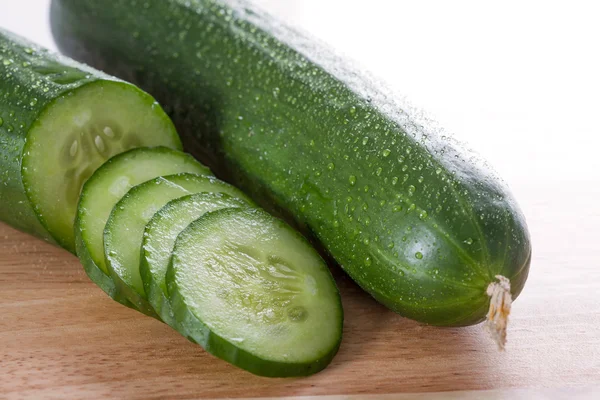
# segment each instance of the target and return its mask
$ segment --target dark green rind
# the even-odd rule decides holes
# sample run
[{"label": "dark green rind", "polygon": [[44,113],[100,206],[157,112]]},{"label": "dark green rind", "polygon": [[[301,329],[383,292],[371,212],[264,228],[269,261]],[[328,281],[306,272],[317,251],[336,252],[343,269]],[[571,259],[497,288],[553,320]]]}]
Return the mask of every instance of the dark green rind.
[{"label": "dark green rind", "polygon": [[[75,226],[76,243],[77,255],[84,268],[88,277],[110,297],[118,302],[154,318],[159,318],[152,308],[137,304],[133,304],[129,299],[126,293],[123,293],[120,287],[116,285],[114,280],[109,276],[103,272],[93,259],[85,242],[82,236],[80,207],[78,205],[78,211],[76,215]],[[150,150],[156,152],[177,153],[184,157],[189,157],[191,161],[195,162],[194,158],[186,154],[172,149],[161,147],[153,148],[137,148],[124,152],[113,157],[96,170],[83,186],[81,195],[79,201],[80,205],[84,200],[87,193],[86,186],[94,185],[94,181],[107,169],[110,169],[112,165],[122,159],[126,159],[137,152],[146,151]],[[206,168],[206,174],[209,175],[211,171]],[[165,174],[173,174],[173,172],[168,172]]]},{"label": "dark green rind", "polygon": [[[189,340],[203,347],[206,351],[219,358],[256,375],[268,377],[296,377],[312,375],[326,368],[331,362],[337,353],[341,344],[343,325],[343,312],[340,298],[338,298],[340,313],[339,329],[340,337],[336,344],[325,354],[320,358],[308,363],[286,363],[263,359],[246,351],[211,331],[187,306],[184,298],[179,291],[175,279],[175,273],[171,257],[171,263],[167,272],[166,281],[171,305],[176,323],[175,328]],[[227,208],[208,213],[188,226],[185,231],[192,230],[197,226],[207,222],[214,218],[218,218],[225,213],[237,212],[241,209]],[[305,238],[296,233],[298,240],[305,241]],[[250,212],[264,213],[260,210],[253,210]],[[331,276],[331,283],[335,286],[335,282]],[[286,223],[279,221],[283,226]]]},{"label": "dark green rind", "polygon": [[[170,211],[178,208],[184,203],[193,202],[197,199],[202,200],[215,198],[229,202],[228,207],[235,208],[249,207],[254,203],[245,197],[237,198],[221,193],[199,193],[186,196],[173,200],[158,211],[147,225],[142,243],[140,261],[140,271],[148,301],[162,320],[170,326],[175,327],[175,320],[168,296],[165,279],[156,279],[155,275],[151,272],[150,262],[148,258],[150,255],[146,248],[149,229],[157,219],[164,218],[169,215]],[[199,218],[204,214],[189,215],[192,220]]]},{"label": "dark green rind", "polygon": [[[118,213],[129,213],[128,206],[131,198],[139,195],[145,191],[150,184],[154,186],[158,183],[156,178],[142,183],[131,188],[125,196],[114,206],[105,228],[104,233],[104,243],[106,264],[110,272],[111,279],[115,284],[119,295],[124,297],[139,310],[148,315],[162,319],[160,310],[156,309],[149,300],[146,292],[141,293],[133,287],[127,284],[115,270],[112,260],[108,253],[112,247],[111,244],[114,240],[110,227],[113,219],[118,217]],[[232,195],[235,193],[248,202],[252,202],[241,191],[230,185],[211,176],[205,175],[199,175],[191,173],[182,173],[161,177],[165,180],[173,184],[186,187],[186,181],[194,181],[199,182],[214,191],[219,193],[228,192]],[[140,236],[140,251],[143,241],[143,236]],[[165,323],[169,323],[169,319],[163,320]],[[186,188],[192,190],[191,186]]]},{"label": "dark green rind", "polygon": [[498,273],[511,279],[513,299],[519,295],[527,278],[532,249],[525,219],[508,189],[486,164],[452,140],[431,120],[318,42],[289,28],[244,1],[194,0],[165,0],[137,8],[134,0],[117,0],[105,3],[89,0],[52,0],[52,30],[60,48],[68,54],[139,84],[166,104],[188,148],[201,156],[212,168],[248,191],[261,203],[277,210],[285,210],[319,241],[356,282],[383,304],[407,317],[430,324],[452,326],[473,324],[484,320],[489,302],[485,289]]},{"label": "dark green rind", "polygon": [[49,51],[5,30],[0,29],[0,118],[0,154],[0,187],[0,219],[18,229],[60,246],[75,254],[75,243],[49,232],[44,217],[29,196],[30,186],[36,183],[24,180],[24,172],[29,167],[23,158],[29,152],[27,143],[29,132],[38,125],[40,119],[54,103],[75,94],[81,89],[90,85],[120,85],[138,93],[154,102],[152,98],[134,86],[62,56]]}]

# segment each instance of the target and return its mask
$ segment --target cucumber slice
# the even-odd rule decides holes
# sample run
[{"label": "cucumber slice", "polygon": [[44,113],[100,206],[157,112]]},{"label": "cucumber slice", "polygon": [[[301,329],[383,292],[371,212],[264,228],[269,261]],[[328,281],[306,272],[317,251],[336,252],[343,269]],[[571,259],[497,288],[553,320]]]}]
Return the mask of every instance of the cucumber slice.
[{"label": "cucumber slice", "polygon": [[166,278],[174,315],[181,333],[202,346],[214,355],[255,374],[265,376],[302,376],[317,372],[326,367],[338,350],[342,333],[343,314],[339,294],[334,281],[325,263],[305,239],[283,222],[260,210],[249,210],[228,208],[209,213],[186,228],[177,238]]},{"label": "cucumber slice", "polygon": [[140,261],[140,272],[149,302],[163,321],[172,326],[175,324],[166,286],[165,277],[176,238],[188,225],[208,212],[224,208],[243,208],[248,206],[248,201],[233,197],[223,193],[200,193],[190,195],[171,201],[153,216],[146,226],[143,234],[142,249]]},{"label": "cucumber slice", "polygon": [[123,153],[112,158],[94,172],[91,178],[84,184],[76,214],[75,229],[77,253],[89,277],[110,296],[121,303],[128,304],[126,298],[116,290],[116,286],[109,276],[105,261],[103,241],[103,231],[111,211],[116,203],[134,186],[159,176],[186,172],[209,175],[210,171],[192,157],[182,152],[162,147],[154,148],[139,148]]},{"label": "cucumber slice", "polygon": [[134,147],[149,146],[163,146],[180,149],[181,143],[171,122],[152,97],[131,85],[122,82],[96,81],[80,87],[64,96],[57,98],[46,107],[30,129],[23,152],[22,171],[24,188],[39,219],[56,241],[67,250],[75,251],[73,226],[79,195],[83,184],[99,166],[111,157]]},{"label": "cucumber slice", "polygon": [[208,192],[226,193],[250,201],[242,192],[230,185],[213,177],[185,173],[171,176],[157,178],[134,187],[114,206],[104,229],[104,252],[107,266],[113,280],[117,286],[117,290],[141,311],[151,315],[155,314],[153,307],[149,304],[140,273],[140,249],[145,227],[155,213],[170,201],[193,193]]}]

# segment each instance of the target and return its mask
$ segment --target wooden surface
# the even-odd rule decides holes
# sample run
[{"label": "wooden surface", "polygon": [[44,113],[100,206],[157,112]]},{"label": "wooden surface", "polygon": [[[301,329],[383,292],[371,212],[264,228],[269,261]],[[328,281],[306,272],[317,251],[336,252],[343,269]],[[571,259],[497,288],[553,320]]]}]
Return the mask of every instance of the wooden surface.
[{"label": "wooden surface", "polygon": [[507,351],[500,354],[480,326],[457,329],[446,329],[423,326],[388,311],[362,292],[343,274],[336,270],[345,308],[344,342],[339,353],[330,367],[323,372],[306,379],[269,379],[256,377],[211,357],[163,324],[114,303],[90,282],[74,256],[0,224],[0,398],[147,398],[252,397],[411,393],[520,388],[557,388],[557,396],[570,387],[600,387],[600,185],[596,184],[530,184],[513,187],[528,219],[534,247],[531,275],[523,293],[514,304],[510,325]]}]

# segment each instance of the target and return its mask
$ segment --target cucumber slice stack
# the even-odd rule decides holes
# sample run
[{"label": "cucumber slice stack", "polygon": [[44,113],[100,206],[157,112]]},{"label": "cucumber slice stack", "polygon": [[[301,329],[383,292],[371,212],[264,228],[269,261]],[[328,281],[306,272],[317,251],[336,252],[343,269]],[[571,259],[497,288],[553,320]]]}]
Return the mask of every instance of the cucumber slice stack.
[{"label": "cucumber slice stack", "polygon": [[267,376],[309,375],[325,367],[336,353],[341,340],[342,312],[338,291],[324,262],[305,240],[284,223],[257,209],[247,196],[234,187],[215,178],[209,169],[181,150],[181,142],[172,122],[151,96],[132,85],[47,51],[0,29],[0,220],[77,253],[89,277],[114,300],[165,322],[214,355],[254,373]]},{"label": "cucumber slice stack", "polygon": [[119,154],[97,169],[83,187],[77,210],[75,227],[77,252],[90,278],[116,301],[165,322],[210,353],[237,366],[262,376],[301,376],[314,373],[326,367],[338,350],[341,339],[343,315],[338,291],[326,264],[306,240],[283,222],[257,208],[246,195],[234,187],[214,177],[207,168],[185,153],[163,147],[148,148],[142,147]]},{"label": "cucumber slice stack", "polygon": [[[76,216],[75,227],[77,254],[81,260],[88,275],[95,283],[114,299],[129,306],[129,300],[119,291],[110,275],[106,261],[103,243],[103,233],[108,219],[114,206],[132,187],[161,175],[169,175],[184,172],[190,172],[200,174],[210,174],[209,170],[190,156],[181,152],[162,147],[155,148],[138,148],[121,154],[111,159],[99,168],[85,184],[82,190]],[[139,310],[154,315],[148,308]]]},{"label": "cucumber slice stack", "polygon": [[157,178],[139,185],[131,190],[114,206],[104,229],[104,253],[106,257],[107,267],[120,292],[141,311],[151,315],[155,315],[154,309],[148,302],[140,273],[140,246],[145,227],[154,214],[171,200],[193,193],[212,192],[236,195],[240,198],[247,198],[244,194],[234,187],[212,177],[184,173],[177,175]]}]

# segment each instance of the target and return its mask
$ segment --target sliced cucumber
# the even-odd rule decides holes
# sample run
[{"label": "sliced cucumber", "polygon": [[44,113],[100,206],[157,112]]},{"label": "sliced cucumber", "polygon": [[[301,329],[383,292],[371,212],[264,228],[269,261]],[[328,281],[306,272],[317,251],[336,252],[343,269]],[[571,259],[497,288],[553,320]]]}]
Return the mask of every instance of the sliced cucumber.
[{"label": "sliced cucumber", "polygon": [[200,193],[190,195],[171,201],[153,216],[146,226],[143,234],[142,249],[140,261],[140,272],[149,302],[162,320],[173,327],[175,323],[169,301],[165,277],[176,238],[188,225],[208,212],[224,208],[243,208],[248,206],[248,201],[233,197],[223,193]]},{"label": "sliced cucumber", "polygon": [[320,257],[302,237],[283,222],[262,211],[229,208],[208,213],[188,226],[177,238],[166,279],[174,315],[181,333],[202,346],[210,353],[255,374],[266,376],[302,376],[317,372],[325,367],[336,353],[341,340],[343,315],[338,291],[328,268]]},{"label": "sliced cucumber", "polygon": [[149,304],[140,273],[140,250],[145,227],[155,213],[171,200],[194,193],[209,192],[224,193],[251,201],[243,193],[234,187],[213,177],[185,173],[176,175],[157,178],[133,187],[114,207],[109,217],[104,230],[104,249],[106,264],[118,291],[123,295],[142,312],[153,315],[154,311],[153,307]]},{"label": "sliced cucumber", "polygon": [[71,251],[75,251],[73,224],[81,188],[83,184],[99,166],[111,157],[134,147],[147,146],[164,146],[180,149],[181,143],[171,122],[152,97],[131,85],[121,82],[97,81],[80,87],[64,96],[57,98],[46,107],[30,129],[23,152],[22,171],[24,188],[41,222],[60,245]]},{"label": "sliced cucumber", "polygon": [[116,203],[134,186],[162,175],[168,175],[185,172],[208,175],[210,171],[192,157],[182,152],[162,147],[140,148],[128,151],[112,158],[98,169],[84,185],[77,210],[75,226],[77,253],[89,277],[108,294],[117,301],[128,304],[126,298],[116,290],[116,286],[109,276],[105,261],[103,241],[103,231],[111,211]]}]

